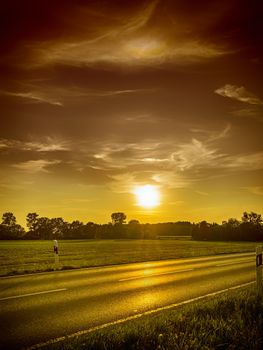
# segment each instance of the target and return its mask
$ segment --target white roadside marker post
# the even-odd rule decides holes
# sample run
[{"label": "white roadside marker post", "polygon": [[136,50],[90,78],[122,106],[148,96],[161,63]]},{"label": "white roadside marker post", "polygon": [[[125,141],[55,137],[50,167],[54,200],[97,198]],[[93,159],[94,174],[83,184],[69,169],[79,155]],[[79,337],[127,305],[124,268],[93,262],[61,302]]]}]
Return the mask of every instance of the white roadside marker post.
[{"label": "white roadside marker post", "polygon": [[262,296],[262,246],[257,246],[256,249],[256,276],[257,290],[258,296]]},{"label": "white roadside marker post", "polygon": [[59,262],[58,246],[58,242],[55,238],[54,243],[54,250],[55,264],[57,265]]}]

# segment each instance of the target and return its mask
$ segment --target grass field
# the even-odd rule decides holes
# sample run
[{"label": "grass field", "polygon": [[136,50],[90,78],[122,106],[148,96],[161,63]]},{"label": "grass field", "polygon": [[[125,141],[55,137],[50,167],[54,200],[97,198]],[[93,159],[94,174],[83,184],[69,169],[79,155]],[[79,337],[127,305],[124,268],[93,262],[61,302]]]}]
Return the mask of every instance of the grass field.
[{"label": "grass field", "polygon": [[53,241],[0,241],[0,276],[45,271],[51,271],[55,269],[65,269],[106,265],[166,259],[187,257],[202,256],[216,254],[240,252],[251,252],[255,251],[256,243],[248,242],[205,242],[186,240],[65,240],[59,242],[59,264],[54,264]]},{"label": "grass field", "polygon": [[48,345],[48,349],[57,350],[82,350],[86,349],[93,350],[128,350],[132,349],[145,350],[161,349],[170,350],[203,350],[216,349],[259,350],[263,349],[263,301],[256,296],[255,291],[255,286],[241,290],[230,291],[219,296],[183,306],[170,311],[166,311],[151,317],[147,316],[118,325],[113,326],[81,336],[68,339],[62,342]]}]

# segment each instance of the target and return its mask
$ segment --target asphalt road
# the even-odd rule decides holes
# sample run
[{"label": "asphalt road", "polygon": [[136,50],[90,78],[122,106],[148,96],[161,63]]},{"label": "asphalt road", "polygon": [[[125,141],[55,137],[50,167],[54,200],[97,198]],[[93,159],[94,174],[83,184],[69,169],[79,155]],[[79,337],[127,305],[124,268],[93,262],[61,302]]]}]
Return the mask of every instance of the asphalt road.
[{"label": "asphalt road", "polygon": [[23,348],[76,332],[158,308],[235,286],[255,280],[255,253],[247,253],[245,254],[222,255],[208,257],[119,265],[115,266],[45,273],[15,277],[8,277],[0,278],[0,348],[6,350]]}]

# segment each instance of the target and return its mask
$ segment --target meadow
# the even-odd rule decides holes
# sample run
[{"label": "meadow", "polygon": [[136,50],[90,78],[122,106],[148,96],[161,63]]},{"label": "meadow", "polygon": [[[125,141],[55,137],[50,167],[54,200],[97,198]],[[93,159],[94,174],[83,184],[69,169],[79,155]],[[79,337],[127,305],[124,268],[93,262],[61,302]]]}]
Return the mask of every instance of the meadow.
[{"label": "meadow", "polygon": [[98,266],[146,261],[202,256],[217,254],[244,252],[254,252],[257,244],[252,242],[218,242],[196,241],[184,239],[182,240],[63,240],[59,241],[59,262],[55,263],[53,248],[53,241],[0,241],[0,276],[48,271]]}]

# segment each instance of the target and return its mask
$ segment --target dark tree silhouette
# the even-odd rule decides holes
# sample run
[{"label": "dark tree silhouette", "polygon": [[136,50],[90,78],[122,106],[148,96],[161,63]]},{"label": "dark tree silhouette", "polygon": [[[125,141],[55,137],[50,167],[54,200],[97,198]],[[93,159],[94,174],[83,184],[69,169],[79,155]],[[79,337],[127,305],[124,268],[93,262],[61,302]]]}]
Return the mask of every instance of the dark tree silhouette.
[{"label": "dark tree silhouette", "polygon": [[127,226],[126,233],[126,238],[133,239],[137,239],[142,238],[142,227],[139,222],[138,220],[130,220]]},{"label": "dark tree silhouette", "polygon": [[38,214],[34,212],[35,213],[28,213],[28,214],[26,218],[27,226],[31,232],[32,231],[35,232],[37,230],[38,220],[39,215]]},{"label": "dark tree silhouette", "polygon": [[128,224],[131,225],[137,225],[141,223],[137,220],[135,219],[134,219],[132,220],[130,220]]},{"label": "dark tree silhouette", "polygon": [[113,225],[120,224],[124,224],[126,219],[126,215],[122,212],[115,212],[117,213],[112,213],[111,215],[112,223]]},{"label": "dark tree silhouette", "polygon": [[4,225],[11,226],[16,224],[16,218],[12,212],[7,212],[3,214],[2,219],[2,224]]},{"label": "dark tree silhouette", "polygon": [[240,221],[234,218],[229,218],[227,222],[226,221],[226,225],[230,226],[228,227],[236,228],[240,225]]},{"label": "dark tree silhouette", "polygon": [[20,225],[16,223],[16,218],[13,213],[9,212],[7,212],[3,214],[2,218],[2,222],[0,226],[0,239],[20,239],[24,237],[25,231]]},{"label": "dark tree silhouette", "polygon": [[258,214],[254,212],[247,213],[249,212],[244,212],[242,218],[242,222],[245,223],[250,223],[256,225],[260,225],[262,223],[262,219],[261,214]]}]

